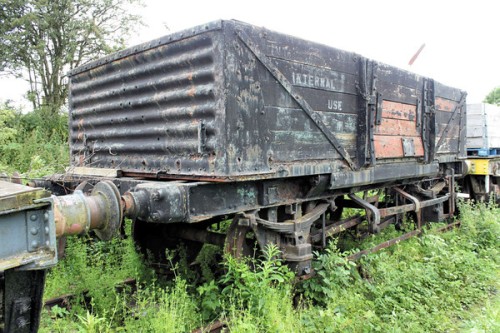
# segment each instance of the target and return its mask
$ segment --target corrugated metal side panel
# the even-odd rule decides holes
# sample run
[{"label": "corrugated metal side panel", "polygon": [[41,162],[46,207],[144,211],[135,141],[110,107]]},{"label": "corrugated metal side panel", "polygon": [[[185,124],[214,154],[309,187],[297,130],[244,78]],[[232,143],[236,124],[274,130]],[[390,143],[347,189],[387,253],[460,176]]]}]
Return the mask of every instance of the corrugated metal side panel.
[{"label": "corrugated metal side panel", "polygon": [[119,168],[124,171],[153,173],[165,171],[173,174],[195,172],[208,174],[214,171],[220,130],[223,119],[223,107],[220,47],[217,32],[207,32],[179,41],[136,53],[77,74],[70,77],[70,132],[72,165]]}]

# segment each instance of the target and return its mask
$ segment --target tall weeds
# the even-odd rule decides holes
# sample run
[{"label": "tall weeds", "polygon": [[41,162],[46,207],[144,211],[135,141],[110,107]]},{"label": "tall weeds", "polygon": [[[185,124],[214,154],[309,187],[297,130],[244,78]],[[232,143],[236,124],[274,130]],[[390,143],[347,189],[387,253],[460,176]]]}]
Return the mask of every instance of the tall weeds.
[{"label": "tall weeds", "polygon": [[[279,258],[279,252],[275,246],[266,247],[261,258],[238,259],[227,257],[224,263],[225,274],[214,280],[208,280],[196,288],[187,284],[180,274],[172,281],[165,284],[151,279],[131,295],[116,293],[111,283],[107,286],[94,286],[95,281],[109,281],[137,273],[142,277],[148,270],[134,254],[133,244],[128,239],[108,245],[90,246],[83,242],[76,242],[70,249],[67,259],[49,275],[48,293],[64,293],[56,286],[69,288],[78,281],[89,289],[93,300],[89,309],[76,304],[70,311],[60,310],[44,314],[43,331],[150,332],[189,332],[196,327],[219,318],[225,319],[231,332],[455,332],[462,331],[487,332],[499,331],[498,295],[500,266],[500,209],[492,205],[461,204],[462,227],[446,233],[436,233],[431,228],[422,235],[363,258],[357,264],[347,260],[348,252],[340,252],[333,241],[327,250],[316,254],[315,267],[317,273],[314,279],[296,285],[292,274]],[[386,238],[385,234],[365,241],[371,244]]]},{"label": "tall weeds", "polygon": [[67,114],[54,114],[42,109],[25,114],[8,107],[4,105],[0,106],[0,171],[9,172],[18,171],[31,178],[50,174],[63,171],[69,162],[68,129],[68,118]]}]

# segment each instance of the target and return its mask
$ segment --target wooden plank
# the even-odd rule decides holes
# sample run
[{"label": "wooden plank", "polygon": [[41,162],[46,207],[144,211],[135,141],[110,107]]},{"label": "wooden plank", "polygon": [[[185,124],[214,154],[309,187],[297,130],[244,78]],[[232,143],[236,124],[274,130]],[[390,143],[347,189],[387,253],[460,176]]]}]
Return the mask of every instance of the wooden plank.
[{"label": "wooden plank", "polygon": [[385,118],[408,120],[415,122],[416,116],[416,105],[396,102],[384,100],[382,104],[382,117]]},{"label": "wooden plank", "polygon": [[467,128],[472,127],[482,127],[484,132],[485,128],[486,129],[485,127],[486,123],[485,124],[485,119],[484,115],[471,115],[467,114]]},{"label": "wooden plank", "polygon": [[411,121],[398,119],[393,119],[381,118],[381,125],[375,126],[374,135],[387,135],[403,137],[420,137],[420,133],[417,130],[415,121]]},{"label": "wooden plank", "polygon": [[306,64],[283,60],[278,59],[274,59],[273,63],[285,76],[291,84],[297,87],[302,87],[327,91],[334,92],[340,92],[349,93],[354,95],[357,94],[356,85],[356,76],[354,75],[332,70],[327,68],[314,66]]},{"label": "wooden plank", "polygon": [[437,149],[436,154],[440,154],[451,153],[457,154],[459,150],[458,143],[458,138],[456,137],[448,137],[443,140],[441,145]]},{"label": "wooden plank", "polygon": [[[453,113],[446,111],[444,111],[436,110],[435,115],[435,120],[437,125],[446,125],[449,121],[453,114]],[[460,114],[458,113],[455,117],[455,118],[450,125],[451,126],[457,126],[460,122]]]},{"label": "wooden plank", "polygon": [[[459,124],[453,124],[453,125],[446,128],[446,124],[437,124],[436,136],[439,138],[444,135],[445,138],[458,138],[460,133],[460,129],[458,125]],[[444,133],[445,129],[447,129],[447,133]]]},{"label": "wooden plank", "polygon": [[447,86],[440,83],[436,81],[434,81],[435,96],[438,96],[447,99],[455,101],[460,101],[462,95],[462,91],[459,89]]},{"label": "wooden plank", "polygon": [[467,140],[467,148],[487,148],[485,142],[486,140],[482,137],[468,137]]},{"label": "wooden plank", "polygon": [[455,109],[458,103],[458,102],[443,98],[439,97],[436,97],[435,100],[435,106],[436,110],[449,112],[453,112]]},{"label": "wooden plank", "polygon": [[377,81],[377,87],[378,91],[382,94],[384,100],[387,100],[399,102],[407,104],[415,104],[418,98],[421,98],[423,92],[419,89],[414,88],[410,88],[400,85],[396,84],[386,81]]},{"label": "wooden plank", "polygon": [[82,167],[70,167],[66,169],[67,174],[72,174],[90,176],[108,177],[112,178],[116,178],[121,177],[122,173],[121,170],[108,168],[104,168]]},{"label": "wooden plank", "polygon": [[[305,114],[301,109],[270,107],[265,107],[262,122],[270,131],[280,130],[293,131],[301,131],[313,133],[320,133],[313,123]],[[358,116],[356,114],[332,112],[315,112],[315,114],[319,115],[329,130],[334,133],[356,133],[357,129],[357,120]]]},{"label": "wooden plank", "polygon": [[413,73],[408,72],[402,69],[381,63],[379,63],[378,66],[378,72],[377,72],[379,80],[386,81],[413,89],[418,88],[423,86],[423,77]]},{"label": "wooden plank", "polygon": [[357,54],[321,44],[301,39],[288,35],[275,32],[265,29],[246,29],[246,31],[255,43],[259,44],[259,46],[267,56],[282,59],[291,59],[295,61],[316,66],[329,68],[341,71],[345,73],[349,73],[354,74],[358,72],[357,62],[355,60],[359,58]]},{"label": "wooden plank", "polygon": [[4,197],[9,197],[25,193],[31,192],[35,192],[40,190],[39,188],[35,188],[23,185],[10,182],[6,181],[0,180],[0,200]]},{"label": "wooden plank", "polygon": [[359,113],[358,106],[358,96],[345,93],[331,92],[322,90],[298,87],[296,87],[296,91],[304,98],[307,100],[312,109],[316,111],[335,112],[348,113],[357,115]]},{"label": "wooden plank", "polygon": [[[342,158],[335,149],[334,150],[328,142],[320,132],[314,133],[291,131],[273,131],[271,134],[271,143],[270,147],[274,153],[274,160],[286,162],[288,161],[329,159],[336,160]],[[356,137],[354,133],[349,134],[346,133],[337,135],[339,141],[348,152],[353,155],[355,154],[356,144],[355,146]]]},{"label": "wooden plank", "polygon": [[[403,158],[404,156],[402,140],[402,137],[398,136],[394,136],[374,135],[374,139],[375,155],[377,159],[390,158]],[[414,138],[415,152],[415,156],[419,157],[424,155],[423,143],[420,137],[416,137],[418,138]]]}]

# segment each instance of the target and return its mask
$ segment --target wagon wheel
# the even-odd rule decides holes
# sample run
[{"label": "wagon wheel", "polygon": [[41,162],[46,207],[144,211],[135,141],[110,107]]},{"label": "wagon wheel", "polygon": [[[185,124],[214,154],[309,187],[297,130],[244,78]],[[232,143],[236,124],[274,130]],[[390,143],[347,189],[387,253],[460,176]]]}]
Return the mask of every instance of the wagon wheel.
[{"label": "wagon wheel", "polygon": [[230,254],[236,258],[241,258],[247,256],[251,256],[254,254],[257,244],[250,226],[240,225],[238,217],[235,217],[227,231],[225,244],[224,247],[224,252]]}]

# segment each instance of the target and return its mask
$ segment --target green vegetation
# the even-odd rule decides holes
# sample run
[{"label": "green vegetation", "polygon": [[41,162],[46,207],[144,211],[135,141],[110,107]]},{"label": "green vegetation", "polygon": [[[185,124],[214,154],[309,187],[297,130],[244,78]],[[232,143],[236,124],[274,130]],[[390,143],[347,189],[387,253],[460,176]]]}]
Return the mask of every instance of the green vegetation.
[{"label": "green vegetation", "polygon": [[[93,241],[73,240],[69,247],[67,257],[48,277],[47,297],[85,289],[90,302],[73,301],[70,310],[56,308],[43,314],[42,332],[74,331],[97,332],[188,332],[218,318],[224,319],[232,332],[491,332],[500,330],[499,299],[498,295],[500,266],[500,208],[491,205],[462,203],[460,207],[462,228],[439,234],[430,228],[422,235],[363,258],[354,264],[345,258],[357,249],[344,243],[345,251],[340,252],[335,239],[322,254],[316,253],[315,268],[317,273],[314,278],[301,283],[294,282],[293,275],[279,258],[279,251],[273,246],[267,247],[261,257],[239,260],[229,257],[223,262],[224,274],[216,279],[209,279],[197,287],[188,283],[188,272],[174,265],[175,278],[168,281],[157,280],[135,252],[130,238],[105,244]],[[134,293],[123,293],[112,286],[125,277],[134,277],[142,282]],[[366,248],[398,233],[395,229],[389,228],[380,235],[373,236],[358,244],[358,248]],[[204,253],[197,260],[210,260],[210,254]]]},{"label": "green vegetation", "polygon": [[500,106],[500,87],[497,87],[488,93],[489,94],[485,97],[484,102],[486,103],[493,104],[499,106]]},{"label": "green vegetation", "polygon": [[17,111],[7,105],[0,105],[0,171],[11,173],[16,171],[23,173],[28,177],[37,177],[63,171],[68,164],[69,160],[68,133],[67,125],[68,119],[66,114],[55,114],[43,108],[26,114]]},{"label": "green vegetation", "polygon": [[366,257],[355,267],[345,260],[345,254],[331,249],[329,253],[320,256],[320,261],[331,265],[329,269],[318,274],[317,281],[309,281],[306,290],[314,290],[311,298],[321,304],[324,316],[316,320],[316,307],[310,307],[303,313],[310,318],[310,325],[320,331],[327,327],[334,331],[431,332],[460,331],[462,323],[460,319],[467,318],[469,310],[495,294],[498,289],[500,221],[499,209],[488,207],[481,204],[474,208],[462,205],[463,228],[451,232],[435,234],[431,231],[418,238],[411,239],[391,248]]}]

